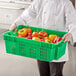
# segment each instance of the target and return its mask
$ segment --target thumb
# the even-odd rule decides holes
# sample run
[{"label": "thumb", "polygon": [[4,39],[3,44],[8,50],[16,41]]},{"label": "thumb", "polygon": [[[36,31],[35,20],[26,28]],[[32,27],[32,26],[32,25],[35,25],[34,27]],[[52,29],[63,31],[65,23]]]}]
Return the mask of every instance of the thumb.
[{"label": "thumb", "polygon": [[18,26],[14,23],[15,24],[12,24],[9,30],[13,30],[17,28],[15,27]]}]

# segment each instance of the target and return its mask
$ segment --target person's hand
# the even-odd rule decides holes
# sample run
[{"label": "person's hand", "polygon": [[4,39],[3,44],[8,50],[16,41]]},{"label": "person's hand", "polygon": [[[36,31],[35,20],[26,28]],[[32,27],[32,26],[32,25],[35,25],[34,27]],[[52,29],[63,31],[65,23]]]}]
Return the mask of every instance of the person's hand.
[{"label": "person's hand", "polygon": [[70,41],[72,37],[71,33],[68,33],[64,35],[62,39],[65,39],[64,42],[68,41],[69,42]]},{"label": "person's hand", "polygon": [[17,31],[16,26],[18,26],[14,23],[13,23],[10,28],[9,30],[16,30],[13,32]]},{"label": "person's hand", "polygon": [[10,28],[9,30],[13,30],[17,28],[15,27],[18,26],[14,23],[13,23]]}]

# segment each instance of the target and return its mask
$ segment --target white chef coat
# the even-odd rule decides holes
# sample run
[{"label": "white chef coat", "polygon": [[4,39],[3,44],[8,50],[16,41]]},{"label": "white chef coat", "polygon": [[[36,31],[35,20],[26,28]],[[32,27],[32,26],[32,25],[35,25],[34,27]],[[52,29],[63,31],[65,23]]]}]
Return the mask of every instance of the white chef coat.
[{"label": "white chef coat", "polygon": [[[57,30],[62,31],[66,31],[71,33],[73,38],[73,42],[75,42],[76,40],[75,36],[76,32],[76,15],[75,10],[70,0],[34,0],[32,4],[25,10],[24,11],[18,19],[17,18],[15,22],[17,25],[24,24],[22,25],[28,24],[34,19],[36,18],[37,19],[37,23],[36,27],[44,28],[49,29]],[[69,57],[68,56],[68,43],[67,45],[65,55],[63,56],[58,60],[53,60],[53,62],[59,62],[68,61]]]}]

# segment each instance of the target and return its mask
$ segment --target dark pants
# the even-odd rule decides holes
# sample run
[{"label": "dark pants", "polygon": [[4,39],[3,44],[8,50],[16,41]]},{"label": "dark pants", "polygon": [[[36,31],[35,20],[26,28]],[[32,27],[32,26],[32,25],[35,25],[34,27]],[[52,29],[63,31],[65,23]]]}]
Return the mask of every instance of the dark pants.
[{"label": "dark pants", "polygon": [[58,62],[56,63],[52,62],[48,62],[37,60],[39,70],[40,74],[40,76],[63,76],[62,71],[63,71],[63,67],[65,62]]}]

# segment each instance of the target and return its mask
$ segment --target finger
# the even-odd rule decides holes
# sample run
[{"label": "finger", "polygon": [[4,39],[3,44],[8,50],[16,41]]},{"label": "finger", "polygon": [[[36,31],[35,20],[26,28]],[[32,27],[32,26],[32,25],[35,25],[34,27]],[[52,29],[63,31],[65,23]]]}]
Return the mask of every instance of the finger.
[{"label": "finger", "polygon": [[63,40],[65,37],[62,37]]},{"label": "finger", "polygon": [[17,31],[17,29],[14,30]]},{"label": "finger", "polygon": [[69,40],[66,39],[62,42],[64,43]]},{"label": "finger", "polygon": [[61,38],[63,39],[68,35],[66,34]]},{"label": "finger", "polygon": [[13,31],[16,32],[18,30],[16,29]]},{"label": "finger", "polygon": [[71,37],[70,36],[66,36],[67,41],[70,41],[71,39]]}]

